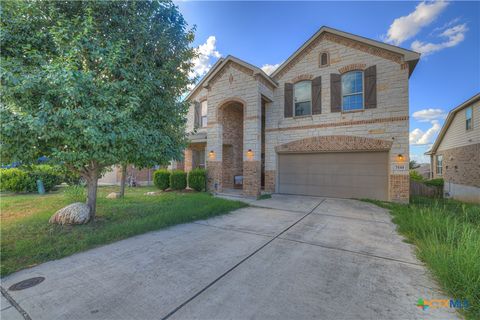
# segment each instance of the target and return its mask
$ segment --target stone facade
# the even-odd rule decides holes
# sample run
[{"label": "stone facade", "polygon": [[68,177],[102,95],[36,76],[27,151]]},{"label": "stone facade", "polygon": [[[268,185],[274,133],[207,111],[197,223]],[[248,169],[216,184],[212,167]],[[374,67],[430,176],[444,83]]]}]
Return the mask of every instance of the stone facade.
[{"label": "stone facade", "polygon": [[[285,152],[285,147],[293,152],[306,147],[310,151],[323,152],[341,147],[346,151],[371,150],[389,151],[389,200],[408,202],[409,120],[408,93],[409,65],[402,54],[324,31],[312,42],[270,78],[257,68],[232,57],[226,58],[189,96],[190,101],[208,100],[208,127],[199,129],[207,132],[207,150],[213,154],[207,165],[210,181],[217,177],[217,190],[232,187],[232,176],[240,174],[239,163],[241,158],[244,181],[243,190],[246,195],[259,195],[262,171],[261,157],[264,152],[265,191],[275,192],[276,188],[278,152]],[[330,106],[330,75],[356,70],[363,70],[376,65],[376,82],[377,100],[376,107],[353,112],[332,112]],[[284,118],[284,84],[321,77],[321,114]],[[232,105],[243,107],[243,116],[230,114],[231,120],[222,112]],[[192,109],[188,113],[187,129],[192,132],[194,113]],[[329,60],[328,65],[319,66],[319,56],[327,52]],[[265,107],[265,124],[262,128],[262,102]],[[240,124],[242,136],[238,135]],[[263,145],[261,136],[266,139]]]},{"label": "stone facade", "polygon": [[434,159],[434,178],[443,178],[447,182],[463,185],[476,187],[480,188],[480,143],[439,151],[437,151],[436,155],[442,155],[442,174],[441,176],[436,173],[436,156]]}]

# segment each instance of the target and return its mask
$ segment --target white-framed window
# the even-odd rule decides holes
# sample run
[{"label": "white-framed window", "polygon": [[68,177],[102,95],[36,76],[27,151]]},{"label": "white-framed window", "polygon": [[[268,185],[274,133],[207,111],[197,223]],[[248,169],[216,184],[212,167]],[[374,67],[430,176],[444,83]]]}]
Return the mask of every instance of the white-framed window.
[{"label": "white-framed window", "polygon": [[364,79],[362,71],[352,71],[342,75],[342,111],[347,111],[362,110],[364,107],[364,102],[363,81]]},{"label": "white-framed window", "polygon": [[472,107],[468,107],[465,112],[466,118],[466,130],[471,130],[473,127],[472,119],[473,117],[473,109]]},{"label": "white-framed window", "polygon": [[207,127],[207,123],[208,105],[207,100],[205,100],[201,102],[201,127]]},{"label": "white-framed window", "polygon": [[294,88],[294,115],[299,116],[312,115],[312,85],[310,80],[306,81],[302,81],[295,83]]},{"label": "white-framed window", "polygon": [[436,158],[436,173],[438,176],[442,176],[443,157],[442,155],[437,155]]}]

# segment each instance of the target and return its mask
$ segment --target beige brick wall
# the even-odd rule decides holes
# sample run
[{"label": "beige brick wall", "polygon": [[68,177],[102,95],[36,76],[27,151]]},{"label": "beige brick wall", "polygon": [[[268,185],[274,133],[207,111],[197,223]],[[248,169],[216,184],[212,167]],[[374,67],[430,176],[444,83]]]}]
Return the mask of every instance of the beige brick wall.
[{"label": "beige brick wall", "polygon": [[443,155],[442,172],[443,170],[442,176],[437,175],[436,170],[436,157],[434,157],[434,178],[443,178],[447,182],[463,185],[476,187],[480,187],[480,143],[439,151],[437,151],[436,155]]}]

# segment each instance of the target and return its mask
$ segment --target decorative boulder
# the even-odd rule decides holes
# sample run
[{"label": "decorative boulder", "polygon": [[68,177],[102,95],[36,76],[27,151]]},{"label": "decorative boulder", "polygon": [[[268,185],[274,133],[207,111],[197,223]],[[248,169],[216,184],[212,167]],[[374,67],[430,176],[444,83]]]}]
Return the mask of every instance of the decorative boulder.
[{"label": "decorative boulder", "polygon": [[114,192],[110,193],[105,197],[108,199],[113,199],[120,198],[120,193]]},{"label": "decorative boulder", "polygon": [[160,194],[156,192],[147,192],[143,194],[145,195],[154,196]]},{"label": "decorative boulder", "polygon": [[60,225],[69,224],[83,224],[87,223],[90,219],[90,207],[84,203],[76,202],[65,207],[59,210],[50,218],[49,223],[56,224],[62,224]]}]

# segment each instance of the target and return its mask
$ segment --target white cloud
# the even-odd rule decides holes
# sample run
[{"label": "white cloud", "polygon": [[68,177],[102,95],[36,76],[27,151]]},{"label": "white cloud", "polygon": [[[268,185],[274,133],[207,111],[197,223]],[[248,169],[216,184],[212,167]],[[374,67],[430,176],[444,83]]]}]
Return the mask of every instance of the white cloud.
[{"label": "white cloud", "polygon": [[272,74],[280,65],[280,63],[272,65],[270,64],[266,64],[261,67],[262,70],[268,75]]},{"label": "white cloud", "polygon": [[468,30],[467,25],[465,24],[461,24],[447,29],[440,34],[441,37],[447,38],[447,40],[443,42],[437,43],[426,43],[416,40],[411,45],[412,50],[416,51],[423,54],[423,55],[427,55],[440,50],[458,45],[460,43],[465,39],[465,34]]},{"label": "white cloud", "polygon": [[209,36],[205,43],[201,44],[196,50],[199,55],[192,61],[194,66],[192,71],[189,76],[192,78],[196,77],[200,77],[206,74],[210,69],[212,65],[211,61],[213,57],[219,59],[222,55],[216,49],[216,37],[212,35],[213,36]]},{"label": "white cloud", "polygon": [[444,111],[440,109],[436,108],[438,109],[428,108],[430,109],[425,109],[414,112],[412,115],[414,119],[420,122],[429,122],[433,120],[441,119],[445,119],[446,115]]},{"label": "white cloud", "polygon": [[422,28],[428,25],[435,20],[438,16],[446,7],[449,3],[443,1],[428,2],[424,1],[417,5],[414,11],[407,15],[398,18],[394,20],[389,29],[386,36],[385,41],[399,46],[400,44],[416,35]]},{"label": "white cloud", "polygon": [[417,128],[410,132],[409,139],[410,144],[413,145],[426,145],[432,143],[436,134],[440,131],[441,127],[439,121],[437,120],[432,120],[431,123],[432,123],[432,127],[430,128],[425,132],[418,128]]}]

